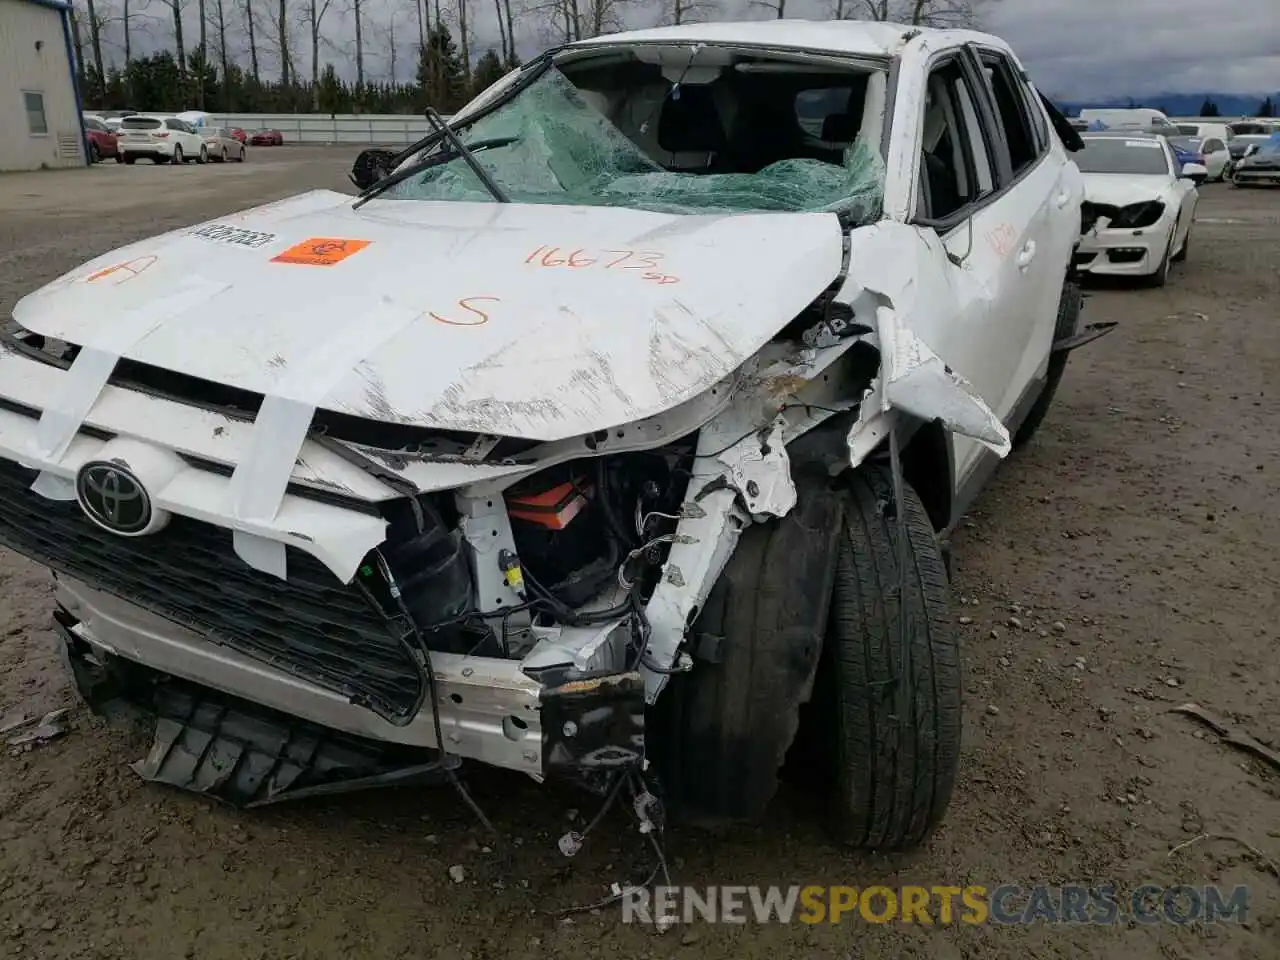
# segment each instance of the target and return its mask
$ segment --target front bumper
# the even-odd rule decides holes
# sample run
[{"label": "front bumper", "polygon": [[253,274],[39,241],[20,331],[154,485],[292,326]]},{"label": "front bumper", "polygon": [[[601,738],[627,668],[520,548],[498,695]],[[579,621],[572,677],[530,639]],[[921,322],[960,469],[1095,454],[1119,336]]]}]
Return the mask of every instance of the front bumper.
[{"label": "front bumper", "polygon": [[1255,169],[1247,166],[1237,167],[1233,174],[1233,179],[1237,184],[1262,185],[1280,185],[1280,168]]},{"label": "front bumper", "polygon": [[1098,275],[1143,276],[1155,273],[1169,245],[1173,224],[1171,217],[1146,228],[1095,228],[1082,237],[1073,260],[1074,267],[1081,272]]},{"label": "front bumper", "polygon": [[[518,661],[433,653],[441,727],[447,753],[524,773],[538,780],[556,777],[599,788],[611,770],[641,761],[644,755],[644,685],[639,673],[610,674],[546,687],[520,672]],[[66,643],[89,650],[97,661],[108,662],[114,658],[207,691],[214,691],[283,716],[376,744],[434,751],[437,746],[430,700],[405,726],[395,725],[333,692],[242,654],[118,598],[62,576],[57,584],[58,624]]]}]

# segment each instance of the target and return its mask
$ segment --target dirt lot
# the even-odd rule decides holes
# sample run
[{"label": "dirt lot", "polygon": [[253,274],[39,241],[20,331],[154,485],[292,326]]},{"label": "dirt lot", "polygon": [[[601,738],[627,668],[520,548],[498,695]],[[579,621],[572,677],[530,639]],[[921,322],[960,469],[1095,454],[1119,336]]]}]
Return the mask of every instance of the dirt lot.
[{"label": "dirt lot", "polygon": [[[142,783],[126,766],[145,750],[145,735],[104,725],[76,707],[70,734],[28,753],[0,752],[0,957],[210,958],[365,957],[703,957],[710,958],[979,957],[1272,958],[1280,956],[1280,879],[1234,840],[1204,840],[1170,857],[1171,848],[1202,833],[1236,834],[1280,861],[1280,774],[1168,709],[1194,700],[1280,747],[1280,659],[1276,655],[1280,584],[1280,327],[1277,323],[1280,194],[1205,188],[1189,261],[1162,291],[1099,289],[1087,303],[1090,320],[1120,320],[1120,331],[1076,355],[1048,423],[1033,445],[1004,466],[957,537],[955,585],[965,645],[968,723],[962,776],[947,824],[928,850],[903,858],[849,855],[827,844],[804,796],[783,795],[772,824],[719,840],[677,831],[667,839],[677,883],[965,884],[1111,882],[1126,892],[1143,883],[1248,884],[1252,894],[1248,923],[1218,927],[1124,924],[1109,927],[844,925],[692,928],[661,936],[621,924],[613,909],[560,923],[542,912],[595,899],[640,870],[644,854],[620,817],[571,862],[554,845],[579,797],[549,793],[513,776],[482,772],[472,778],[477,799],[511,841],[495,849],[448,791],[397,791],[240,814]],[[285,148],[253,152],[244,167],[127,167],[0,177],[0,316],[23,294],[91,256],[152,233],[313,187],[343,187],[351,151]],[[74,704],[48,629],[48,578],[30,564],[0,552],[0,718]]]}]

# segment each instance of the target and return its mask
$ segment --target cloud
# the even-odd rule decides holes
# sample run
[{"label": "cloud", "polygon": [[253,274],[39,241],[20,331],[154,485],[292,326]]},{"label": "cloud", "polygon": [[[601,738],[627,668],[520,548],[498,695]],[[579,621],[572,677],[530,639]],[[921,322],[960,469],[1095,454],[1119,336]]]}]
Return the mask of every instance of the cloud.
[{"label": "cloud", "polygon": [[[1074,100],[1167,93],[1270,93],[1280,89],[1280,43],[1275,0],[1231,0],[1228,13],[1209,15],[1205,0],[979,0],[983,28],[1008,40],[1039,87],[1055,97]],[[362,0],[366,76],[373,80],[390,80],[393,59],[397,81],[412,79],[418,28],[413,0]],[[354,23],[350,0],[333,0],[322,23],[321,64],[332,63],[343,78],[354,79]],[[134,11],[149,2],[146,30],[133,36],[134,55],[172,46],[172,16],[164,0],[131,0]],[[488,49],[500,47],[494,0],[468,0],[472,60]],[[518,51],[526,60],[554,40],[556,31],[543,15],[529,10],[516,16]],[[260,62],[266,76],[278,75],[279,59],[270,24],[276,9],[275,0],[250,0],[258,12],[257,34]],[[304,0],[291,0],[293,57],[300,76],[310,76],[310,47]],[[651,26],[661,21],[663,0],[622,0],[617,8],[627,27]],[[248,64],[243,0],[224,0],[229,26],[229,44],[238,63]],[[761,19],[772,14],[749,0],[720,0],[715,19]],[[821,20],[832,15],[837,0],[787,0],[787,15]],[[122,37],[118,21],[107,24],[105,53],[114,63],[121,60]],[[184,30],[189,47],[195,43],[198,19],[196,0],[185,0]],[[118,0],[98,0],[98,10],[118,19]],[[457,0],[440,0],[452,25]],[[516,8],[537,6],[538,0],[513,0]],[[205,0],[211,16],[215,0]]]},{"label": "cloud", "polygon": [[1008,40],[1040,88],[1060,98],[1081,99],[1161,93],[1260,93],[1280,89],[1280,28],[1275,0],[1233,0],[1216,14],[1201,0],[1000,0],[984,9],[984,27]]}]

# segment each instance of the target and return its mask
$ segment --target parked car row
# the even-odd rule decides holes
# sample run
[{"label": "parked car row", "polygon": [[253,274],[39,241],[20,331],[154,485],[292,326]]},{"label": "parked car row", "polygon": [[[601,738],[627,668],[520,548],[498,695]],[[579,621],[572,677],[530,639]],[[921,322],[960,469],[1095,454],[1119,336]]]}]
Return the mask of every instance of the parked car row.
[{"label": "parked car row", "polygon": [[247,145],[283,145],[283,136],[279,130],[263,129],[250,134],[238,127],[214,126],[203,123],[204,114],[181,116],[124,111],[112,116],[84,115],[83,120],[90,163],[113,158],[119,163],[132,164],[141,159],[170,164],[245,161]]}]

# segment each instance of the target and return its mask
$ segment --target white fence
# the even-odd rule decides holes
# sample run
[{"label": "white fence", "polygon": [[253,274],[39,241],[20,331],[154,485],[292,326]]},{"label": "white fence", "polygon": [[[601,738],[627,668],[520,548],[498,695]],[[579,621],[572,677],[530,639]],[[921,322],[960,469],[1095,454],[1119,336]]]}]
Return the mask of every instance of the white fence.
[{"label": "white fence", "polygon": [[421,115],[279,114],[217,114],[210,123],[222,126],[239,127],[250,133],[266,128],[280,130],[286,143],[335,143],[389,145],[406,145],[422,137],[431,129],[428,121]]}]

